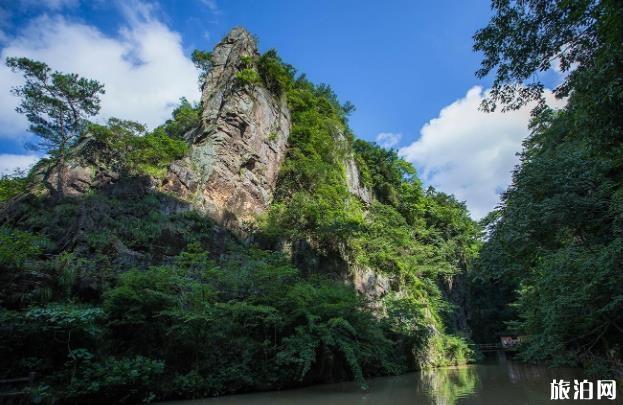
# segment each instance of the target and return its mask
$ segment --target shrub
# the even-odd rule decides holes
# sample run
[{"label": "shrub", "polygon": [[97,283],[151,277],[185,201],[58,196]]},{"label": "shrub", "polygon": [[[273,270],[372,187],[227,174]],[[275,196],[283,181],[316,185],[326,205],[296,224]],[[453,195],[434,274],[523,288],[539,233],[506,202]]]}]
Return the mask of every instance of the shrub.
[{"label": "shrub", "polygon": [[[101,337],[102,330],[100,322],[103,314],[100,308],[82,305],[60,304],[51,304],[44,307],[33,307],[24,311],[14,311],[0,310],[0,357],[4,366],[3,372],[8,370],[12,373],[26,373],[32,371],[41,372],[45,375],[53,370],[61,372],[73,348],[86,348],[94,350]],[[25,362],[23,358],[29,358],[30,362]]]},{"label": "shrub", "polygon": [[26,190],[28,183],[27,177],[21,175],[18,173],[10,176],[8,175],[4,175],[0,176],[0,203],[8,200],[12,197]]},{"label": "shrub", "polygon": [[62,393],[65,400],[81,403],[95,402],[102,403],[126,403],[151,402],[157,397],[159,381],[164,372],[165,365],[163,361],[137,356],[116,358],[108,357],[95,362],[89,359],[78,367],[78,371],[68,386]]},{"label": "shrub", "polygon": [[279,57],[276,51],[272,49],[263,54],[259,59],[257,64],[259,74],[265,86],[275,95],[280,96],[291,87],[293,82],[294,70],[292,66],[284,64]]},{"label": "shrub", "polygon": [[156,177],[161,177],[166,173],[166,169],[172,161],[183,158],[189,147],[185,141],[172,138],[165,133],[163,129],[158,128],[153,132],[141,137],[136,137],[131,140],[130,145],[131,149],[128,154],[127,163],[131,168],[143,173]]},{"label": "shrub", "polygon": [[18,267],[23,266],[25,261],[35,258],[42,252],[47,242],[43,237],[24,231],[18,229],[14,229],[3,225],[0,229],[0,265],[6,270]]},{"label": "shrub", "polygon": [[166,123],[157,128],[164,130],[163,131],[172,138],[175,139],[183,140],[185,134],[189,131],[198,127],[200,122],[201,112],[201,105],[199,104],[192,105],[186,98],[181,97],[179,106],[174,109],[172,113],[172,119],[167,120]]},{"label": "shrub", "polygon": [[239,83],[243,85],[247,85],[252,86],[257,84],[261,82],[261,79],[257,71],[253,68],[247,67],[237,72],[235,76]]}]

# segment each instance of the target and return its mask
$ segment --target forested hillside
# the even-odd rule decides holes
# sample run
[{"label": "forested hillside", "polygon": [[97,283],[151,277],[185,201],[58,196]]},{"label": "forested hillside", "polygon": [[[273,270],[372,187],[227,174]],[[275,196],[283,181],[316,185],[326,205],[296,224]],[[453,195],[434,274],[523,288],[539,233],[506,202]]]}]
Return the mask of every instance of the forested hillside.
[{"label": "forested hillside", "polygon": [[[168,121],[150,129],[128,117],[102,119],[97,115],[107,85],[16,54],[5,63],[21,81],[12,89],[45,157],[28,172],[0,177],[0,380],[35,375],[34,383],[24,389],[28,399],[41,403],[132,403],[276,389],[349,380],[365,388],[370,377],[469,363],[478,359],[473,343],[498,343],[500,335],[520,337],[515,359],[547,365],[582,366],[595,376],[611,379],[623,375],[623,5],[616,0],[544,1],[495,0],[491,21],[474,35],[474,50],[483,56],[478,78],[494,77],[481,109],[506,111],[532,106],[531,124],[510,184],[497,208],[478,223],[471,219],[465,203],[424,184],[413,166],[396,151],[358,138],[348,125],[355,106],[337,96],[329,85],[313,83],[273,51],[259,52],[256,38],[243,28],[234,28],[211,50],[194,50],[191,58],[197,68],[201,100],[196,104],[182,98]],[[452,400],[476,392],[479,374],[472,369],[433,383]],[[549,91],[541,79],[559,71],[559,86]],[[567,104],[557,111],[546,104],[551,92]],[[525,369],[513,362],[508,375]],[[532,391],[515,399],[536,398]]]},{"label": "forested hillside", "polygon": [[[156,399],[201,397],[244,391],[281,388],[313,383],[354,379],[363,386],[367,377],[398,373],[411,369],[464,363],[474,356],[466,344],[465,313],[448,298],[477,254],[479,231],[461,202],[432,189],[424,190],[414,168],[394,152],[354,138],[346,118],[353,105],[340,103],[328,85],[314,85],[279,58],[275,50],[256,55],[244,31],[235,31],[214,52],[194,52],[205,96],[196,107],[183,100],[168,122],[150,132],[132,121],[112,119],[105,125],[87,123],[73,141],[50,149],[50,157],[38,163],[27,176],[1,179],[2,210],[0,234],[0,355],[4,377],[37,372],[38,378],[31,397],[47,402],[96,403],[151,401]],[[223,88],[218,105],[247,106],[246,97],[275,105],[284,100],[291,116],[286,152],[271,201],[262,214],[241,224],[228,215],[215,215],[203,205],[215,199],[208,191],[214,177],[200,177],[201,171],[215,128],[205,118],[218,113],[210,109],[211,86]],[[14,59],[8,62],[16,72],[24,73],[33,89],[39,81],[81,86],[78,76],[66,76],[32,60]],[[244,155],[242,167],[226,171],[246,181],[264,175],[262,157]],[[226,124],[232,122],[231,136],[245,139],[254,123],[244,122],[229,110]],[[35,121],[32,131],[44,137],[59,128],[50,114],[44,131]],[[275,145],[281,135],[271,130],[261,134],[261,145]],[[53,106],[73,116],[70,106],[65,106],[59,92],[51,96]],[[226,51],[240,59],[224,66],[214,63]],[[23,92],[25,103],[35,101],[41,94]]]},{"label": "forested hillside", "polygon": [[474,327],[489,335],[510,328],[529,338],[521,353],[523,360],[545,361],[558,365],[585,365],[601,376],[622,372],[623,314],[623,119],[623,4],[617,1],[545,2],[530,2],[526,5],[506,1],[500,3],[490,24],[476,35],[476,48],[485,53],[482,74],[497,68],[496,85],[486,107],[500,106],[514,108],[533,99],[542,100],[543,84],[533,82],[520,90],[515,85],[559,62],[568,75],[556,91],[559,97],[567,97],[567,106],[556,112],[540,103],[533,113],[530,136],[524,142],[520,165],[515,170],[512,184],[503,196],[501,207],[485,219],[489,237],[481,252],[474,283]]}]

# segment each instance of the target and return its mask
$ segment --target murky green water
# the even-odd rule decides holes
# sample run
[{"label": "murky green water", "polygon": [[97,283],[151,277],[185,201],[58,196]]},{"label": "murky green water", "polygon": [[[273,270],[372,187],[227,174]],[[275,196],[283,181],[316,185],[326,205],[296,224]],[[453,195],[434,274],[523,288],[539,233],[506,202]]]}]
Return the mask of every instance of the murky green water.
[{"label": "murky green water", "polygon": [[223,397],[189,401],[169,402],[168,405],[214,405],[237,404],[245,405],[284,404],[321,404],[326,405],[365,404],[417,405],[422,404],[448,405],[463,404],[504,405],[521,404],[530,405],[563,403],[592,404],[623,404],[621,397],[621,381],[618,382],[617,399],[552,401],[550,397],[550,384],[553,379],[570,381],[571,387],[569,394],[573,398],[573,379],[584,379],[581,371],[576,369],[550,369],[545,367],[528,365],[507,360],[502,352],[481,364],[457,368],[447,368],[411,373],[399,376],[378,378],[369,380],[369,390],[363,391],[352,383],[347,383],[320,385],[299,389],[227,396]]}]

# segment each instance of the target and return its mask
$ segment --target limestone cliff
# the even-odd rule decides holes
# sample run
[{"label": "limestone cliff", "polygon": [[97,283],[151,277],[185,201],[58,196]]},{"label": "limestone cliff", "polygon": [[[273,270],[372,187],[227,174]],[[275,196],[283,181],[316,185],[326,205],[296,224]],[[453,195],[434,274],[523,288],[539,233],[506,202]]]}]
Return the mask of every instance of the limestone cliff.
[{"label": "limestone cliff", "polygon": [[285,98],[278,98],[263,87],[244,84],[235,76],[245,67],[244,59],[258,56],[256,40],[243,28],[235,28],[215,48],[211,56],[212,67],[202,87],[201,101],[203,108],[200,127],[185,136],[191,145],[190,156],[172,164],[163,184],[163,190],[173,192],[183,199],[190,200],[195,207],[207,213],[218,222],[228,227],[238,228],[266,209],[271,200],[281,163],[285,155],[290,127],[290,117]]}]

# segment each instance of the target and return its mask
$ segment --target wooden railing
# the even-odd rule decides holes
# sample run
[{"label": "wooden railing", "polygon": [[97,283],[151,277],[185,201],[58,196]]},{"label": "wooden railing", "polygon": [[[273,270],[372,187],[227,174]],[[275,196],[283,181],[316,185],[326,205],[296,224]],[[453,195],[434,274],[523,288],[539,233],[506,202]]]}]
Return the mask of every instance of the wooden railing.
[{"label": "wooden railing", "polygon": [[[36,372],[30,372],[28,376],[19,378],[7,379],[0,380],[0,389],[3,385],[14,386],[18,386],[22,385],[26,387],[33,387],[36,375]],[[4,392],[0,390],[0,404],[5,403],[5,399],[23,396],[28,392],[24,389],[20,390],[11,390]]]},{"label": "wooden railing", "polygon": [[484,344],[475,344],[474,346],[480,350],[482,351],[495,350],[500,350],[505,348],[500,344],[492,343],[486,343]]},{"label": "wooden railing", "polygon": [[513,345],[506,345],[506,346],[500,343],[484,343],[480,344],[470,344],[469,346],[482,352],[494,351],[505,350],[514,350],[516,349],[518,345],[517,344]]}]

